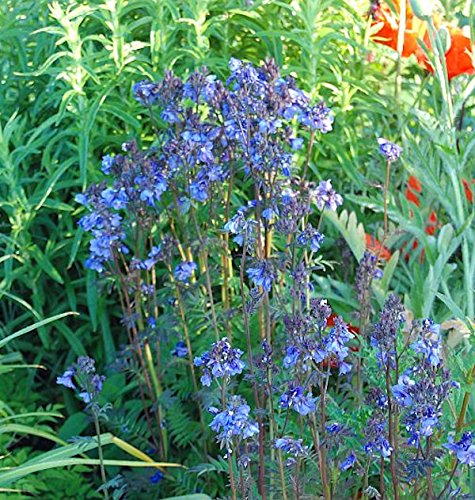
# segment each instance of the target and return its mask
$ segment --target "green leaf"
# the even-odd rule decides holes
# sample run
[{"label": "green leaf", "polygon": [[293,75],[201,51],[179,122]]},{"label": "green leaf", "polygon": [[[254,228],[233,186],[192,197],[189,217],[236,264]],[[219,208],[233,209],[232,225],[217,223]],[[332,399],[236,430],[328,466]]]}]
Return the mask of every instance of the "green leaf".
[{"label": "green leaf", "polygon": [[65,317],[73,315],[77,316],[80,314],[76,312],[65,312],[67,313],[62,313],[46,319],[40,321],[34,324],[24,328],[0,340],[0,348],[4,347],[7,344],[11,341],[32,331],[52,322],[56,321]]}]

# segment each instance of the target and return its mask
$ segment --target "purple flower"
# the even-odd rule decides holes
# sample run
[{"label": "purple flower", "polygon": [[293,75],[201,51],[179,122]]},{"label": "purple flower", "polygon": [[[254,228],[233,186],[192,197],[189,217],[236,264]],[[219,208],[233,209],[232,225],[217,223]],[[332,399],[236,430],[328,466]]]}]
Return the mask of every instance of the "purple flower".
[{"label": "purple flower", "polygon": [[[83,401],[88,404],[95,401],[102,390],[105,377],[96,373],[95,360],[87,356],[82,356],[78,358],[76,363],[65,371],[63,375],[57,378],[57,383],[65,386],[74,390]],[[73,381],[73,377],[75,377],[78,387],[77,388]]]},{"label": "purple flower", "polygon": [[105,175],[109,175],[114,164],[114,159],[115,158],[110,155],[104,155],[102,159],[102,171]]},{"label": "purple flower", "polygon": [[335,422],[336,423],[328,424],[327,424],[325,428],[328,433],[332,435],[334,435],[340,433],[343,429],[344,431],[344,426],[340,424]]},{"label": "purple flower", "polygon": [[433,366],[437,366],[441,363],[442,347],[440,337],[440,326],[436,324],[430,319],[426,319],[420,322],[419,335],[420,339],[411,345],[411,349],[416,353],[423,354],[428,363]]},{"label": "purple flower", "polygon": [[162,481],[165,476],[164,475],[161,471],[157,470],[149,479],[149,482],[154,485],[159,483]]},{"label": "purple flower", "polygon": [[310,247],[313,252],[317,252],[320,248],[321,244],[325,237],[325,236],[317,231],[311,224],[307,224],[304,231],[301,232],[297,237],[297,243],[302,246],[304,246],[310,243]]},{"label": "purple flower", "polygon": [[332,186],[332,182],[329,178],[328,180],[320,182],[316,189],[315,195],[317,207],[321,210],[325,208],[330,209],[328,210],[336,211],[337,207],[343,204],[343,200],[342,196],[335,192]]},{"label": "purple flower", "polygon": [[155,265],[158,261],[161,255],[161,246],[159,245],[157,246],[153,246],[151,250],[148,254],[146,259],[143,261],[143,265],[146,269],[150,271]]},{"label": "purple flower", "polygon": [[210,412],[215,415],[209,427],[217,434],[217,440],[222,447],[226,446],[227,453],[231,453],[231,443],[232,439],[237,437],[243,439],[251,437],[259,432],[257,424],[250,419],[250,408],[242,397],[238,396],[231,396],[226,403],[226,407],[220,411],[213,407],[209,408]]},{"label": "purple flower", "polygon": [[383,138],[378,138],[379,149],[380,153],[384,155],[389,162],[396,161],[400,157],[402,150],[399,146]]},{"label": "purple flower", "polygon": [[292,345],[288,347],[287,346],[286,355],[284,358],[283,363],[284,368],[288,369],[292,367],[296,364],[299,359],[301,353],[300,349],[295,346]]},{"label": "purple flower", "polygon": [[398,378],[398,384],[392,387],[392,391],[394,398],[398,404],[405,407],[409,407],[413,404],[413,400],[410,393],[412,388],[415,386],[415,382],[407,376],[409,375],[404,374]]}]

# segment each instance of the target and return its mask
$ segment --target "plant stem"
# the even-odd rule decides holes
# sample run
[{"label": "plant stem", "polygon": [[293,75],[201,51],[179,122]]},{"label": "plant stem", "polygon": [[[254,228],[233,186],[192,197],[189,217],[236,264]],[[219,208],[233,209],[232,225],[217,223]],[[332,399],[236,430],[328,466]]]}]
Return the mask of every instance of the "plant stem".
[{"label": "plant stem", "polygon": [[399,492],[397,475],[396,470],[395,455],[394,451],[395,447],[394,431],[392,413],[393,409],[391,392],[390,369],[389,360],[386,369],[386,394],[388,401],[388,426],[389,442],[393,450],[390,456],[390,467],[393,486],[394,492],[394,500],[399,500]]},{"label": "plant stem", "polygon": [[384,191],[384,228],[383,239],[382,244],[384,244],[388,231],[388,215],[387,211],[388,199],[389,184],[390,178],[390,164],[391,164],[390,160],[386,160],[386,173]]},{"label": "plant stem", "polygon": [[[462,406],[457,420],[456,427],[456,434],[460,433],[463,428],[464,424],[465,417],[470,399],[472,393],[469,391],[464,394],[463,402],[462,400]],[[473,378],[475,377],[475,364],[472,369],[467,378],[467,382],[470,386],[473,382]]]},{"label": "plant stem", "polygon": [[[92,410],[93,416],[95,429],[98,446],[98,452],[100,465],[100,469],[101,479],[104,486],[107,481],[106,476],[105,469],[103,461],[104,461],[101,440],[101,434],[99,421],[98,416],[95,410]],[[104,498],[107,500],[109,497],[107,490],[108,489],[104,489]]]}]

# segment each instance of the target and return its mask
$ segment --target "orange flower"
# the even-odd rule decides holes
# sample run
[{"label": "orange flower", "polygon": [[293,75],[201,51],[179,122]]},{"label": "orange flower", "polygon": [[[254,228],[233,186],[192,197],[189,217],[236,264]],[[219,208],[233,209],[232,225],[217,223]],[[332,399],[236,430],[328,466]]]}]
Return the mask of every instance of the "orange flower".
[{"label": "orange flower", "polygon": [[[470,38],[464,35],[463,31],[457,27],[447,27],[450,38],[450,45],[445,54],[448,78],[449,80],[461,74],[471,74],[475,73],[475,68],[471,56],[472,48]],[[417,52],[417,56],[418,60],[429,72],[434,73],[434,69],[428,60],[424,51]],[[428,37],[424,37],[424,41],[429,49],[431,45]]]},{"label": "orange flower", "polygon": [[[445,54],[447,70],[449,79],[464,73],[471,74],[475,73],[475,69],[471,54],[472,50],[470,38],[464,35],[463,31],[458,27],[446,26],[449,35],[450,43],[448,50]],[[372,25],[380,29],[372,37],[375,42],[388,46],[394,50],[397,50],[400,4],[399,0],[393,0],[396,10],[395,14],[386,3],[376,0],[373,4],[371,11],[373,19]],[[430,42],[425,23],[414,16],[408,2],[406,2],[406,28],[404,34],[404,41],[402,53],[402,57],[409,57],[414,53],[419,63],[433,74],[434,70],[423,49],[419,46],[417,39],[423,39],[426,46],[430,49]],[[434,15],[433,21],[437,29],[442,25],[441,20]]]},{"label": "orange flower", "polygon": [[[375,2],[372,9],[372,13],[373,21],[372,25],[380,29],[372,35],[373,40],[377,43],[385,45],[397,51],[397,46],[399,23],[399,18],[400,5],[399,0],[393,0],[396,10],[395,14],[385,2]],[[402,55],[404,58],[416,53],[419,48],[417,42],[417,38],[423,36],[423,32],[421,32],[422,25],[418,19],[414,16],[407,0],[406,15],[406,29],[404,33],[404,41]]]},{"label": "orange flower", "polygon": [[389,250],[384,246],[375,238],[369,234],[365,232],[366,245],[366,249],[371,252],[377,255],[379,254],[379,258],[387,261],[391,258],[391,254]]}]

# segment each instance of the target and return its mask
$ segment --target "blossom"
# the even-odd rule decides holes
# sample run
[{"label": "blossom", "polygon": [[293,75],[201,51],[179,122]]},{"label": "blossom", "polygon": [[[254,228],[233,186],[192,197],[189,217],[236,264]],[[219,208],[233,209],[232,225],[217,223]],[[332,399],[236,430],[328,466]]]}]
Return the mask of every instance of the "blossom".
[{"label": "blossom", "polygon": [[317,252],[320,248],[321,244],[324,240],[325,236],[319,232],[309,223],[301,233],[297,237],[297,243],[302,246],[309,244],[312,251]]},{"label": "blossom", "polygon": [[380,153],[384,155],[389,162],[395,161],[400,157],[402,150],[397,144],[391,142],[386,139],[382,138],[378,138],[379,149]]},{"label": "blossom", "polygon": [[444,444],[443,446],[456,454],[457,458],[460,463],[468,465],[471,467],[475,467],[475,445],[472,444],[473,438],[473,432],[465,432],[459,441],[455,442],[453,436],[449,436],[448,443]]},{"label": "blossom", "polygon": [[392,391],[395,401],[402,409],[402,420],[409,434],[408,444],[417,447],[420,442],[420,437],[430,437],[439,425],[439,419],[442,413],[441,409],[444,402],[448,397],[454,385],[447,370],[443,369],[439,364],[434,366],[430,364],[427,360],[423,360],[421,364],[418,364],[411,369],[407,370],[399,377],[398,384],[392,387]]},{"label": "blossom", "polygon": [[[436,29],[445,29],[447,33],[447,48],[445,52],[445,60],[449,80],[461,74],[473,74],[475,70],[471,55],[472,50],[470,37],[466,35],[462,29],[447,24],[437,15],[432,15],[432,20]],[[414,54],[420,64],[433,74],[434,70],[423,48],[418,44],[418,39],[422,40],[430,51],[431,43],[425,22],[418,19],[408,4],[406,10],[406,24],[403,36],[403,44],[402,57],[409,57]],[[374,2],[371,10],[373,21],[372,25],[379,29],[371,36],[376,43],[385,45],[397,51],[399,23],[400,0],[393,0],[396,10],[395,14],[386,2]]]},{"label": "blossom", "polygon": [[271,291],[272,284],[275,279],[275,271],[273,266],[271,262],[267,260],[263,259],[256,262],[253,267],[247,268],[247,273],[256,286],[260,286],[267,292]]},{"label": "blossom", "polygon": [[345,471],[351,468],[352,468],[356,461],[356,457],[354,453],[350,451],[350,453],[345,459],[339,466],[340,470]]},{"label": "blossom", "polygon": [[335,191],[332,186],[332,182],[329,178],[328,180],[320,182],[316,189],[316,193],[315,194],[317,207],[321,210],[325,208],[334,211],[338,208],[337,207],[343,204],[343,200],[342,196]]},{"label": "blossom", "polygon": [[303,440],[301,439],[296,439],[289,437],[276,438],[274,442],[274,447],[283,451],[295,457],[304,456],[307,454],[308,447],[302,444]]},{"label": "blossom", "polygon": [[292,408],[298,413],[303,416],[315,411],[316,407],[315,404],[315,400],[312,396],[310,392],[305,396],[303,388],[299,386],[294,387],[290,387],[279,399],[279,403],[282,408]]},{"label": "blossom", "polygon": [[114,164],[114,159],[115,158],[108,154],[102,157],[102,171],[105,175],[109,175],[111,172],[112,168]]},{"label": "blossom", "polygon": [[375,453],[379,454],[381,457],[386,458],[390,456],[393,450],[387,438],[387,431],[386,427],[387,425],[385,416],[380,407],[377,412],[368,420],[365,430],[366,442],[363,447],[366,454],[371,455]]},{"label": "blossom", "polygon": [[177,265],[175,269],[174,274],[175,279],[182,282],[186,282],[190,279],[197,267],[196,263],[192,262],[186,262],[186,261]]},{"label": "blossom", "polygon": [[136,100],[141,104],[145,106],[149,106],[153,104],[158,100],[159,86],[155,83],[148,80],[143,80],[138,82],[133,85],[133,93]]},{"label": "blossom", "polygon": [[233,438],[239,438],[246,439],[258,433],[259,429],[256,423],[250,419],[250,407],[241,396],[232,396],[227,400],[225,408],[221,410],[210,406],[209,411],[215,416],[210,424],[210,428],[217,433],[217,440],[222,447],[226,446],[227,452],[231,454],[231,442]]},{"label": "blossom", "polygon": [[440,325],[435,324],[431,319],[426,319],[420,322],[419,339],[411,345],[411,348],[415,353],[424,355],[428,363],[433,366],[438,366],[441,362],[442,347],[440,337]]},{"label": "blossom", "polygon": [[194,358],[194,366],[203,367],[203,375],[201,381],[203,385],[208,386],[211,384],[211,377],[228,379],[233,376],[242,373],[245,366],[244,362],[240,359],[243,353],[240,349],[232,348],[227,338],[221,340],[213,344],[211,350],[206,352],[200,356]]},{"label": "blossom", "polygon": [[172,356],[178,357],[179,358],[183,358],[187,356],[188,354],[188,349],[183,341],[179,341],[171,352]]},{"label": "blossom", "polygon": [[[103,384],[105,380],[105,376],[96,374],[95,360],[87,356],[80,356],[74,364],[66,369],[66,371],[56,379],[57,384],[63,385],[74,390],[78,396],[80,398],[87,404],[95,402],[103,388]],[[74,377],[77,385],[74,383]]]},{"label": "blossom", "polygon": [[62,385],[63,385],[68,388],[75,389],[73,378],[76,372],[75,368],[71,367],[70,367],[60,376],[57,377],[56,382],[57,384]]},{"label": "blossom", "polygon": [[377,348],[377,357],[379,366],[386,368],[394,364],[396,336],[401,325],[405,320],[404,308],[399,297],[391,293],[386,300],[383,309],[381,313],[379,322],[374,326],[370,341],[372,347]]},{"label": "blossom", "polygon": [[157,470],[149,479],[150,483],[155,485],[161,482],[165,476],[164,475],[161,471]]},{"label": "blossom", "polygon": [[378,256],[378,258],[382,260],[389,261],[391,257],[391,253],[388,248],[383,245],[374,237],[367,233],[365,233],[366,250],[372,254]]}]

